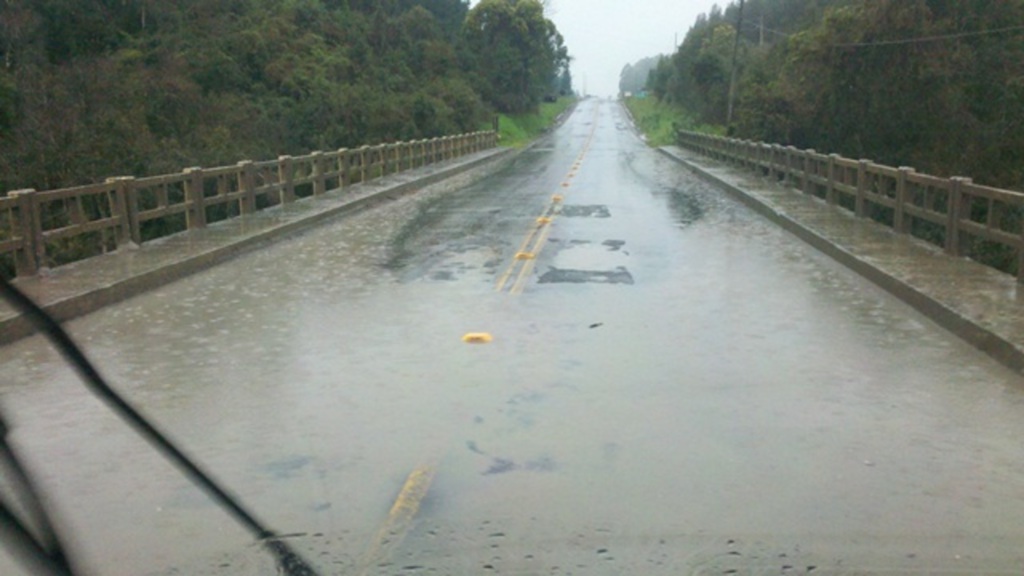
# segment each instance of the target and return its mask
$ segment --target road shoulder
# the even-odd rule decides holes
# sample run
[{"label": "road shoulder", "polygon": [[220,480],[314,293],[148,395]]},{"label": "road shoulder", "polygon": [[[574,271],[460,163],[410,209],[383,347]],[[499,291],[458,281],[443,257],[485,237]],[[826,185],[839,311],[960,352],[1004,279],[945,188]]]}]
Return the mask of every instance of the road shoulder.
[{"label": "road shoulder", "polygon": [[1018,373],[1024,372],[1024,309],[1021,304],[1024,293],[1013,277],[968,259],[948,256],[939,249],[912,237],[900,234],[866,219],[859,219],[818,199],[783,186],[770,183],[751,174],[676,146],[659,147],[662,154],[678,162],[703,178],[721,187],[765,217],[902,300],[940,325]]}]

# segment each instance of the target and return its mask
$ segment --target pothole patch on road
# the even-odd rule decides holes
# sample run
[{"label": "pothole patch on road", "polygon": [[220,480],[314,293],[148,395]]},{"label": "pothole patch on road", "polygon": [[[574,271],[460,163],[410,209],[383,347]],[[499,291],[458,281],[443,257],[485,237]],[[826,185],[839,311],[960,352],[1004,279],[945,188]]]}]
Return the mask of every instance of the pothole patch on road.
[{"label": "pothole patch on road", "polygon": [[561,210],[560,215],[564,217],[599,218],[608,218],[611,216],[609,208],[605,205],[564,205]]},{"label": "pothole patch on road", "polygon": [[634,285],[634,279],[626,268],[621,266],[611,270],[586,270],[560,269],[552,267],[539,278],[538,283],[542,284],[553,283],[588,283],[619,284]]}]

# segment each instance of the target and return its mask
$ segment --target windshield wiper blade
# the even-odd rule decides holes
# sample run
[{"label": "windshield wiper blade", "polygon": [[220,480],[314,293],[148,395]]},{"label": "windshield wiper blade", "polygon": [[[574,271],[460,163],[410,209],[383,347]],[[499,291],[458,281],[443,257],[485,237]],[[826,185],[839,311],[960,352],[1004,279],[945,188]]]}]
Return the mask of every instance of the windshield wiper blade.
[{"label": "windshield wiper blade", "polygon": [[81,376],[88,389],[104,402],[145,440],[181,471],[183,475],[202,490],[261,542],[274,557],[282,573],[288,576],[317,576],[317,572],[302,557],[243,506],[239,498],[229,492],[172,442],[169,438],[146,419],[108,384],[78,346],[58,323],[30,299],[5,279],[0,278],[0,295],[13,307],[22,313],[35,328],[43,333]]}]

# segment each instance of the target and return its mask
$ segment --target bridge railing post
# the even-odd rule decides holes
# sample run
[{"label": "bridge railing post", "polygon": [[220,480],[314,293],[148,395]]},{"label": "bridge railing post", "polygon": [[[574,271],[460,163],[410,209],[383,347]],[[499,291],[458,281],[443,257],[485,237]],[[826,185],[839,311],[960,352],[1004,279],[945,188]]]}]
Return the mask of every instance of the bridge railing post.
[{"label": "bridge railing post", "polygon": [[794,187],[799,176],[797,172],[797,166],[798,150],[792,146],[787,146],[784,148],[785,166],[785,172],[784,183],[788,186]]},{"label": "bridge railing post", "polygon": [[278,180],[280,192],[280,204],[287,204],[293,202],[295,198],[294,177],[294,165],[293,158],[289,155],[281,155],[278,159]]},{"label": "bridge railing post", "polygon": [[141,232],[138,220],[138,208],[137,195],[135,191],[135,178],[131,176],[109,177],[106,182],[116,184],[114,199],[114,206],[119,220],[119,224],[115,231],[117,248],[138,247],[141,243]]},{"label": "bridge railing post", "polygon": [[350,177],[349,172],[350,168],[349,157],[349,152],[347,148],[339,148],[337,152],[337,162],[336,167],[339,173],[338,184],[340,188],[346,188],[350,183]]},{"label": "bridge railing post", "polygon": [[836,162],[839,158],[838,154],[833,153],[828,155],[827,174],[826,199],[828,204],[835,205],[837,201],[835,185],[836,175]]},{"label": "bridge railing post", "polygon": [[907,176],[915,171],[912,167],[902,166],[898,168],[896,184],[896,194],[893,225],[896,232],[902,234],[906,233],[907,229],[907,223],[905,207],[907,199]]},{"label": "bridge railing post", "polygon": [[813,148],[803,151],[803,176],[802,178],[803,192],[810,196],[813,192],[812,174],[816,172],[811,166],[815,166],[815,158],[816,152]]},{"label": "bridge railing post", "polygon": [[314,197],[321,196],[326,193],[325,164],[325,159],[323,151],[315,151],[311,153],[313,185],[313,193]]},{"label": "bridge railing post", "polygon": [[370,147],[366,145],[359,147],[359,181],[363,182],[367,181],[367,160],[370,156]]},{"label": "bridge railing post", "polygon": [[41,228],[39,223],[38,206],[33,197],[37,190],[32,189],[21,189],[10,192],[9,196],[16,199],[17,203],[18,220],[17,231],[21,238],[21,248],[15,252],[15,270],[16,276],[21,277],[33,276],[37,273],[40,265],[37,244],[42,241]]},{"label": "bridge railing post", "polygon": [[770,144],[770,173],[769,175],[773,182],[777,182],[782,179],[779,176],[781,169],[781,146],[777,144]]},{"label": "bridge railing post", "polygon": [[185,198],[187,205],[186,216],[187,228],[191,230],[204,228],[206,226],[205,203],[205,198],[203,182],[203,171],[201,167],[191,167],[186,169],[182,172],[187,176],[184,182],[185,194]]},{"label": "bridge railing post", "polygon": [[1017,272],[1016,277],[1018,283],[1024,284],[1024,223],[1022,223],[1021,230],[1018,241],[1017,252]]},{"label": "bridge railing post", "polygon": [[250,214],[255,212],[255,166],[253,161],[249,160],[245,160],[237,162],[238,170],[237,174],[238,182],[238,187],[242,194],[239,200],[239,210],[240,214]]},{"label": "bridge railing post", "polygon": [[963,184],[972,182],[971,178],[961,177],[952,177],[950,180],[947,201],[947,217],[945,249],[949,255],[962,256],[962,247],[960,227],[961,215],[967,212],[965,204],[965,197],[963,193]]},{"label": "bridge railing post", "polygon": [[866,202],[865,193],[867,189],[868,171],[868,166],[872,161],[865,159],[860,159],[858,163],[857,172],[857,178],[855,204],[855,213],[857,217],[864,217],[866,213]]}]

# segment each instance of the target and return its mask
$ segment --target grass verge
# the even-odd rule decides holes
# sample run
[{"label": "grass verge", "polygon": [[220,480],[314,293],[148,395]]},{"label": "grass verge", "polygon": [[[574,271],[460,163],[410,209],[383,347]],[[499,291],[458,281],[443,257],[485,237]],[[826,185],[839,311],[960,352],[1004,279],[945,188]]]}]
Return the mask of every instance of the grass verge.
[{"label": "grass verge", "polygon": [[530,142],[551,126],[560,113],[565,111],[577,100],[573,97],[563,97],[552,103],[542,103],[537,112],[526,113],[511,115],[499,114],[499,141],[501,146],[516,147],[522,147]]},{"label": "grass verge", "polygon": [[682,129],[721,135],[725,133],[724,127],[697,124],[690,115],[681,109],[653,98],[641,98],[630,97],[623,101],[632,114],[635,122],[640,131],[645,135],[650,146],[656,147],[674,144],[676,131]]}]

